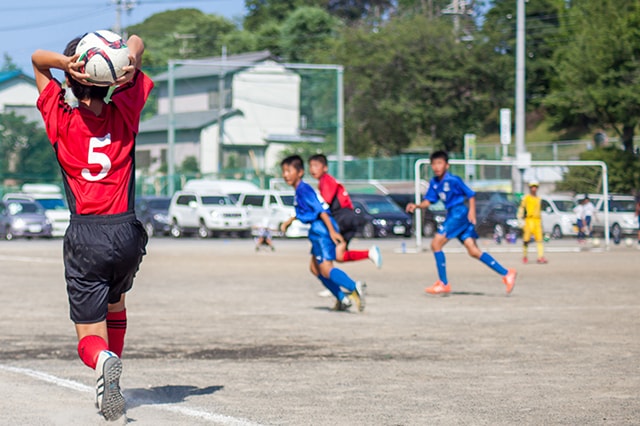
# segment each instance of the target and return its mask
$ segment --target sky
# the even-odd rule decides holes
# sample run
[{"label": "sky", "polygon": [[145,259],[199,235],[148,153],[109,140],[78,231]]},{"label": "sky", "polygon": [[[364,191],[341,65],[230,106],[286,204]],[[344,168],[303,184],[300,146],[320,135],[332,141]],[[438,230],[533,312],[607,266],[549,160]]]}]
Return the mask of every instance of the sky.
[{"label": "sky", "polygon": [[[0,10],[0,66],[4,63],[4,54],[8,54],[12,60],[26,75],[33,76],[30,58],[32,53],[38,48],[60,52],[71,39],[90,31],[112,28],[116,21],[116,0],[21,0],[13,2],[3,0]],[[122,3],[136,3],[130,12],[122,13],[121,20],[122,27],[140,23],[153,14],[168,10],[183,8],[196,8],[208,14],[217,14],[234,21],[240,20],[245,13],[244,0],[201,0],[183,1],[161,0],[121,0]]]}]

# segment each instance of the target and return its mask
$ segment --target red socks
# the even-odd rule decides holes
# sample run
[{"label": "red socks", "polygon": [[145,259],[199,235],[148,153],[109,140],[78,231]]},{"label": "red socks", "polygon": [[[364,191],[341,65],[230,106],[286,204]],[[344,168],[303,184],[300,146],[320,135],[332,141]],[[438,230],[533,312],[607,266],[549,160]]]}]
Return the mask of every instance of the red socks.
[{"label": "red socks", "polygon": [[89,335],[81,339],[78,344],[78,353],[82,361],[88,366],[93,369],[95,369],[98,357],[101,351],[108,350],[107,342],[101,337],[94,335]]},{"label": "red socks", "polygon": [[356,261],[361,260],[368,259],[369,255],[369,254],[368,250],[352,250],[348,251],[345,251],[343,258],[343,261]]},{"label": "red socks", "polygon": [[126,309],[119,312],[108,312],[106,318],[108,338],[109,340],[109,350],[114,353],[119,357],[121,357],[123,352],[124,342],[127,325],[127,320]]}]

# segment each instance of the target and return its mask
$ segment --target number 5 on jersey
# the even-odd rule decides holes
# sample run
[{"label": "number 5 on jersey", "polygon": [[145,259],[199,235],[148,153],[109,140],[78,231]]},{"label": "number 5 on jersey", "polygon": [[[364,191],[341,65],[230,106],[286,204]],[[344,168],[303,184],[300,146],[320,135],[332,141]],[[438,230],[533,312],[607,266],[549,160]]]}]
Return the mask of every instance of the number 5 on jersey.
[{"label": "number 5 on jersey", "polygon": [[84,168],[81,173],[82,177],[88,181],[98,181],[105,178],[111,168],[111,159],[104,153],[95,151],[96,148],[102,148],[111,144],[110,134],[108,134],[102,138],[91,137],[89,145],[88,160],[88,165],[99,164],[102,168],[98,174],[94,176],[88,168]]}]

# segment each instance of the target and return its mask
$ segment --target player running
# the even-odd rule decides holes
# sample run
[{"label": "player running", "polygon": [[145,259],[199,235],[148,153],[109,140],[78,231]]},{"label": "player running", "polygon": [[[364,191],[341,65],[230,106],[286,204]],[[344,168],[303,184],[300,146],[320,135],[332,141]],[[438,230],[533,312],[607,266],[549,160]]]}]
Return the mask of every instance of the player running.
[{"label": "player running", "polygon": [[328,164],[326,156],[322,154],[317,154],[309,157],[309,172],[311,176],[318,180],[318,189],[323,199],[328,203],[331,214],[335,219],[340,229],[340,232],[344,239],[344,242],[337,245],[336,250],[336,260],[340,262],[355,261],[369,259],[380,269],[382,265],[382,256],[379,248],[375,244],[368,250],[348,250],[349,241],[356,235],[360,222],[360,218],[355,214],[353,205],[348,193],[342,184],[328,173]]},{"label": "player running", "polygon": [[[105,420],[116,420],[125,414],[125,401],[118,384],[122,368],[121,359],[127,323],[124,294],[132,288],[134,277],[146,251],[147,235],[134,213],[135,175],[134,163],[135,141],[142,109],[153,86],[152,81],[140,70],[144,44],[135,34],[127,40],[131,65],[124,68],[126,73],[120,78],[108,104],[104,100],[110,88],[88,85],[89,75],[79,71],[84,62],[76,62],[78,56],[75,52],[79,37],[68,43],[63,54],[42,50],[33,53],[32,60],[39,96],[37,104],[46,125],[46,130],[60,165],[71,215],[70,225],[65,235],[63,245],[65,274],[71,319],[74,323],[78,339],[78,353],[82,361],[97,372],[96,403]],[[52,77],[52,68],[64,71],[67,84],[78,100],[77,108],[67,105],[61,83]]]},{"label": "player running", "polygon": [[[284,159],[281,163],[283,177],[286,183],[295,189],[295,210],[296,214],[281,225],[281,230],[283,234],[295,219],[311,224],[308,237],[312,245],[310,270],[337,299],[335,310],[343,311],[350,308],[353,300],[356,304],[359,311],[363,311],[365,306],[364,283],[354,281],[343,271],[333,266],[333,262],[336,258],[336,246],[344,241],[343,237],[339,233],[338,225],[320,200],[312,187],[302,180],[304,173],[304,162],[300,156],[294,155]],[[351,299],[343,292],[343,288],[349,292]]]},{"label": "player running", "polygon": [[[428,208],[430,204],[442,200],[447,211],[446,219],[441,228],[432,240],[431,247],[435,258],[439,279],[434,285],[425,289],[428,294],[449,294],[451,290],[446,273],[446,259],[442,250],[445,244],[452,238],[458,238],[466,248],[470,256],[478,259],[502,276],[508,295],[515,285],[516,271],[512,269],[507,270],[501,265],[489,254],[480,250],[475,241],[478,236],[475,230],[476,215],[475,206],[475,193],[459,177],[449,174],[448,154],[444,151],[437,151],[432,153],[430,157],[431,167],[435,176],[430,180],[428,189],[421,204],[409,203],[406,207],[406,211],[412,213],[418,208]],[[464,203],[466,198],[468,200],[469,208]]]}]

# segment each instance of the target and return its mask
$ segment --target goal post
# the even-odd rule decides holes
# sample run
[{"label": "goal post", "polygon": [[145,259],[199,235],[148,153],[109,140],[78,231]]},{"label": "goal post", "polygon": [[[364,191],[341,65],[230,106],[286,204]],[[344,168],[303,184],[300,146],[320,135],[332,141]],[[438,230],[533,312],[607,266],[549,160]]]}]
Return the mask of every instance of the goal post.
[{"label": "goal post", "polygon": [[[597,167],[601,168],[602,178],[603,214],[605,247],[609,248],[610,240],[609,230],[608,181],[608,171],[606,163],[602,161],[527,161],[526,166],[516,159],[494,160],[475,160],[451,159],[448,163],[452,165],[471,166],[489,166],[523,170],[526,169],[540,167],[554,167],[558,168],[575,167]],[[423,171],[423,167],[430,164],[430,159],[420,159],[415,162],[414,169],[414,187],[415,203],[419,204],[424,194],[421,190],[421,183],[423,176],[427,176]],[[421,209],[416,209],[415,214],[415,239],[417,251],[421,251],[423,244],[422,225],[422,213]]]}]

